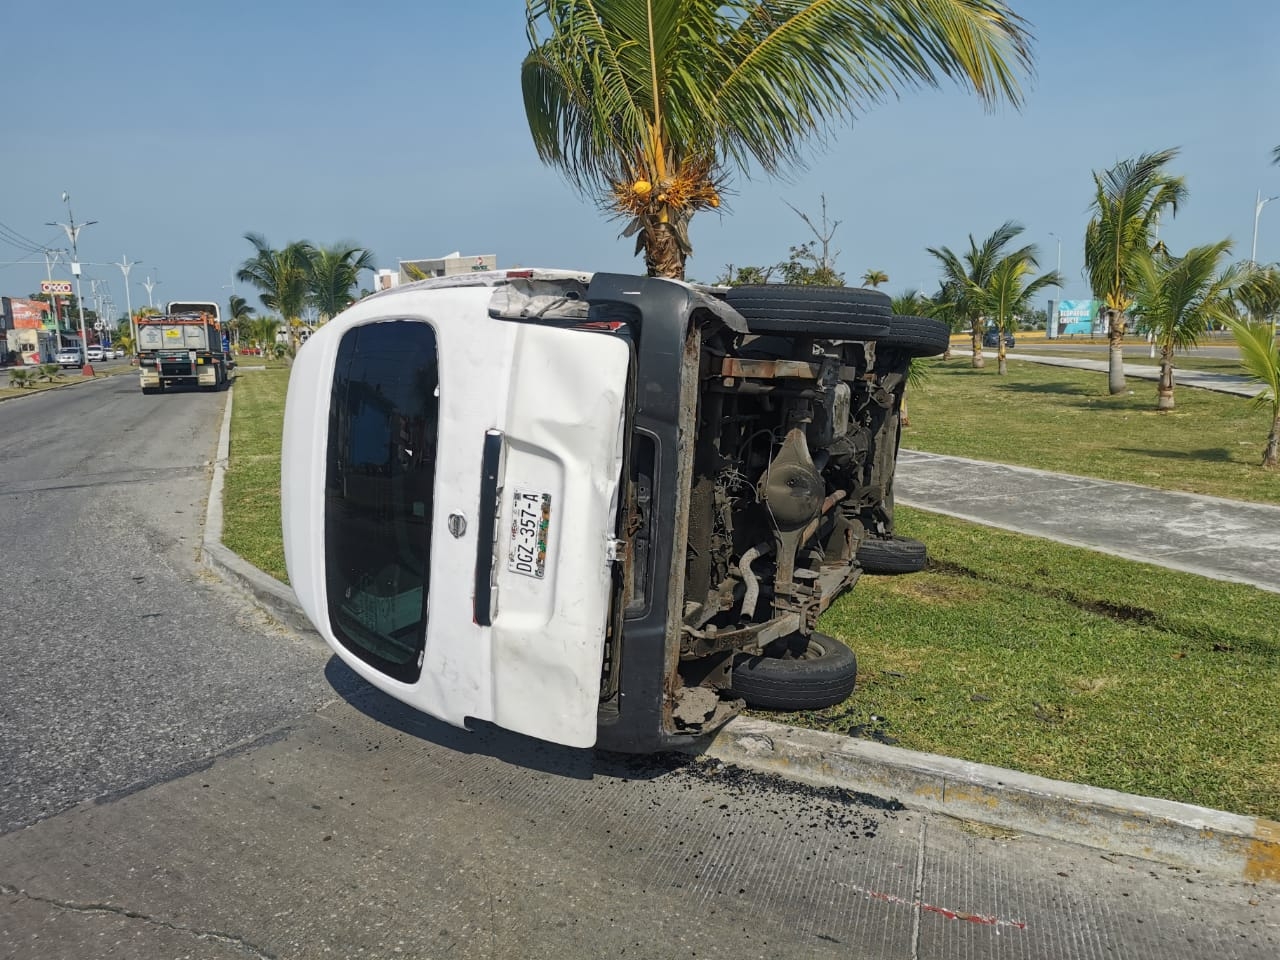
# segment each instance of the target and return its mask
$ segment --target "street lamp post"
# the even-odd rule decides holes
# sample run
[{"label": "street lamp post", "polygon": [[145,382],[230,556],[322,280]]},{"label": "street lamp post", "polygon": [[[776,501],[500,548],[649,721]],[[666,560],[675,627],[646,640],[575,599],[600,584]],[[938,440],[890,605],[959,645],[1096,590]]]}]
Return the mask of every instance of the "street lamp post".
[{"label": "street lamp post", "polygon": [[[1062,288],[1059,286],[1058,296],[1054,301],[1054,306],[1053,315],[1050,319],[1053,334],[1056,336],[1058,332],[1059,305],[1062,294]],[[1057,258],[1055,271],[1060,277],[1061,273],[1061,256],[1062,244],[1060,235],[1050,230],[1049,236],[1054,237],[1057,243]]]},{"label": "street lamp post", "polygon": [[136,355],[137,347],[137,334],[136,323],[132,313],[129,280],[129,274],[132,267],[142,261],[128,261],[127,254],[122,257],[122,261],[115,264],[123,271],[126,300],[126,308],[130,324],[132,350]]},{"label": "street lamp post", "polygon": [[[50,301],[53,313],[56,349],[60,351],[62,347],[61,330],[62,321],[59,315],[58,296],[50,292]],[[61,250],[44,249],[43,254],[46,260],[47,278],[52,285],[52,265],[57,262],[61,254],[65,252]]]},{"label": "street lamp post", "polygon": [[154,309],[154,305],[152,297],[152,293],[155,286],[159,285],[160,281],[152,281],[152,280],[149,274],[146,279],[142,284],[147,291],[148,297],[148,304],[149,308]]},{"label": "street lamp post", "polygon": [[1263,208],[1269,203],[1280,198],[1280,196],[1272,196],[1264,199],[1261,195],[1261,191],[1259,189],[1255,206],[1253,226],[1252,242],[1250,262],[1257,263],[1257,247],[1259,220]]},{"label": "street lamp post", "polygon": [[64,191],[61,198],[67,204],[69,223],[47,222],[47,226],[59,226],[63,228],[72,247],[72,259],[71,266],[76,282],[80,337],[82,356],[86,357],[81,375],[93,376],[92,368],[87,361],[87,344],[81,283],[81,268],[78,258],[78,248],[77,243],[79,232],[85,227],[97,223],[97,221],[89,221],[76,225],[70,203],[70,194]]}]

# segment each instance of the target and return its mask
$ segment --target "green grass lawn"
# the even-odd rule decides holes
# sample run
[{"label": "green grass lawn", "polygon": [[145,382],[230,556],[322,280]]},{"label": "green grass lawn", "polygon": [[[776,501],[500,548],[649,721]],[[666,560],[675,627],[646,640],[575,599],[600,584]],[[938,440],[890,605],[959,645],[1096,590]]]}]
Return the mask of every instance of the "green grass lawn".
[{"label": "green grass lawn", "polygon": [[860,678],[854,697],[827,711],[788,717],[800,725],[885,739],[906,747],[1061,779],[1273,818],[1280,817],[1280,685],[1278,678],[1280,596],[920,512],[900,509],[900,532],[926,541],[931,564],[921,573],[898,577],[865,577],[825,615],[821,627],[850,644],[859,656]]},{"label": "green grass lawn", "polygon": [[[831,711],[768,717],[804,726],[890,740],[907,747],[1051,777],[1280,819],[1280,639],[1280,596],[900,508],[899,531],[927,542],[932,560],[925,572],[901,577],[866,577],[824,617],[822,628],[849,642],[860,658],[860,684],[852,698]],[[1107,398],[1104,375],[1024,364],[1014,366],[1006,379],[953,363],[939,365],[926,387],[914,393],[905,444],[923,449],[1163,485],[1276,501],[1276,481],[1252,465],[1265,426],[1244,400],[1188,389],[1178,392],[1179,408],[1172,417],[1153,413],[1154,394]],[[271,575],[285,580],[279,506],[279,445],[288,370],[247,371],[237,379],[224,509],[226,545]],[[1217,454],[1240,447],[1240,459]]]},{"label": "green grass lawn", "polygon": [[224,489],[224,545],[282,582],[287,582],[281,530],[280,489],[280,454],[285,396],[290,370],[281,366],[259,371],[247,371],[238,375],[235,382],[229,460]]},{"label": "green grass lawn", "polygon": [[1270,424],[1268,413],[1243,397],[1186,387],[1175,389],[1175,411],[1156,413],[1156,382],[1129,378],[1130,393],[1109,396],[1105,373],[1010,361],[1008,375],[999,377],[993,357],[980,371],[970,367],[967,357],[935,362],[924,384],[908,391],[910,426],[902,431],[902,445],[912,449],[1257,502],[1280,503],[1280,473],[1258,467]]}]

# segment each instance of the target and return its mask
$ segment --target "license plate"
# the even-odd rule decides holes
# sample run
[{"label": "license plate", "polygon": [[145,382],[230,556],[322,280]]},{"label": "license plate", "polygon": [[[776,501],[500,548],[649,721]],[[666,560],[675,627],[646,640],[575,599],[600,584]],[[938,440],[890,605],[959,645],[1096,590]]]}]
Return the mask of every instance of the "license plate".
[{"label": "license plate", "polygon": [[514,495],[507,570],[539,579],[544,578],[551,511],[551,494],[516,490]]}]

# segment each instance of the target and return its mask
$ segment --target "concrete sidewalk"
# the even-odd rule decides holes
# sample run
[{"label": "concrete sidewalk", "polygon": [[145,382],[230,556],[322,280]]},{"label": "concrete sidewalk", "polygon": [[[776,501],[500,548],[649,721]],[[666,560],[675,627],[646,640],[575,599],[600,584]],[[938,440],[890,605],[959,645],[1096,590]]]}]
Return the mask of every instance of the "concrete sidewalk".
[{"label": "concrete sidewalk", "polygon": [[[1174,378],[1175,386],[1193,387],[1249,397],[1255,396],[1262,392],[1263,386],[1245,374],[1225,374],[1178,368],[1175,363]],[[1105,372],[1109,369],[1107,361],[1081,358],[1010,352],[1005,355],[1010,360],[1027,361],[1042,364]],[[1159,365],[1123,363],[1124,376],[1154,381],[1158,380],[1160,371]]]},{"label": "concrete sidewalk", "polygon": [[1280,593],[1280,507],[1155,489],[1150,487],[1054,473],[1022,467],[907,450],[901,450],[894,485],[896,502],[1015,532],[1042,537],[1112,555],[1221,580],[1243,583]]}]

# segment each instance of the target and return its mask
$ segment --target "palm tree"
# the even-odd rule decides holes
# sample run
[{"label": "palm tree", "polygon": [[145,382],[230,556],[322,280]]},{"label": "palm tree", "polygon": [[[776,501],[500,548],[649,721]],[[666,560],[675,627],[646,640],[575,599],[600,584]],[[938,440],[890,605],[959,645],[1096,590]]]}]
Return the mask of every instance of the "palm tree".
[{"label": "palm tree", "polygon": [[970,297],[982,314],[997,330],[998,375],[1007,374],[1007,361],[1005,335],[1016,316],[1029,311],[1037,294],[1049,286],[1062,286],[1062,278],[1055,270],[1032,278],[1032,274],[1038,269],[1037,248],[1033,245],[1028,245],[1000,258],[992,268],[986,282],[981,285],[971,283]]},{"label": "palm tree", "polygon": [[244,297],[233,294],[229,297],[228,306],[228,326],[237,345],[241,342],[247,332],[255,311]]},{"label": "palm tree", "polygon": [[1232,320],[1229,324],[1241,353],[1241,364],[1252,377],[1263,385],[1264,389],[1255,399],[1256,404],[1270,408],[1271,425],[1263,455],[1262,466],[1266,468],[1276,468],[1280,463],[1280,349],[1277,345],[1271,328],[1264,323]]},{"label": "palm tree", "polygon": [[339,245],[331,248],[316,247],[310,257],[307,282],[310,302],[318,311],[321,323],[326,322],[355,302],[356,297],[351,291],[358,286],[359,275],[362,270],[376,270],[372,252],[358,246]]},{"label": "palm tree", "polygon": [[595,195],[610,214],[628,221],[622,235],[635,236],[649,275],[680,278],[692,249],[687,228],[695,212],[719,207],[732,168],[776,174],[803,161],[805,145],[831,128],[908,89],[951,78],[989,104],[1021,101],[1016,74],[1030,69],[1030,33],[1003,0],[937,0],[907,6],[894,0],[817,0],[807,3],[746,0],[525,0],[529,52],[522,65],[521,80],[527,118],[538,157],[561,170],[578,189]]},{"label": "palm tree", "polygon": [[296,350],[296,329],[308,296],[307,278],[313,248],[307,241],[296,241],[279,250],[273,249],[261,235],[248,232],[244,237],[255,247],[255,255],[244,262],[235,276],[238,280],[252,284],[259,289],[261,304],[268,309],[280,312],[288,326],[291,350]]},{"label": "palm tree", "polygon": [[1237,299],[1246,312],[1250,322],[1269,324],[1274,336],[1277,323],[1280,318],[1280,264],[1272,264],[1264,266],[1255,267],[1237,287],[1235,293]]},{"label": "palm tree", "polygon": [[[904,427],[910,426],[907,398],[907,390],[920,388],[928,378],[929,368],[934,362],[932,358],[912,357],[909,361],[906,377],[906,383],[900,406],[900,419]],[[915,290],[908,290],[892,298],[892,309],[894,314],[900,316],[931,316],[934,311],[934,303]]]},{"label": "palm tree", "polygon": [[872,269],[865,272],[862,278],[864,285],[872,288],[876,288],[882,283],[887,283],[890,279],[887,273],[880,270]]},{"label": "palm tree", "polygon": [[1174,410],[1173,354],[1196,346],[1212,321],[1229,322],[1233,320],[1232,289],[1241,278],[1236,268],[1220,272],[1219,262],[1231,249],[1230,239],[1194,248],[1181,257],[1143,250],[1133,261],[1132,286],[1133,310],[1153,333],[1161,352],[1161,369],[1157,390],[1157,410]]},{"label": "palm tree", "polygon": [[996,265],[1004,255],[1004,248],[1025,228],[1012,221],[1006,221],[979,246],[971,233],[968,238],[970,247],[961,257],[946,247],[926,248],[941,264],[943,272],[938,303],[952,322],[968,323],[972,344],[972,367],[981,368],[985,366],[982,347],[983,304],[974,298],[973,291],[987,286]]},{"label": "palm tree", "polygon": [[280,319],[273,316],[262,316],[249,321],[249,327],[251,339],[260,346],[264,355],[271,355],[277,342],[277,334],[281,325]]},{"label": "palm tree", "polygon": [[1094,171],[1095,195],[1092,205],[1094,216],[1086,228],[1084,256],[1094,297],[1102,301],[1107,321],[1109,345],[1109,392],[1114,395],[1125,391],[1123,368],[1123,339],[1126,329],[1127,313],[1133,302],[1132,291],[1137,262],[1153,248],[1153,233],[1165,208],[1176,214],[1178,206],[1187,197],[1184,179],[1165,174],[1163,167],[1178,154],[1176,149],[1168,149],[1121,162],[1102,175]]}]

